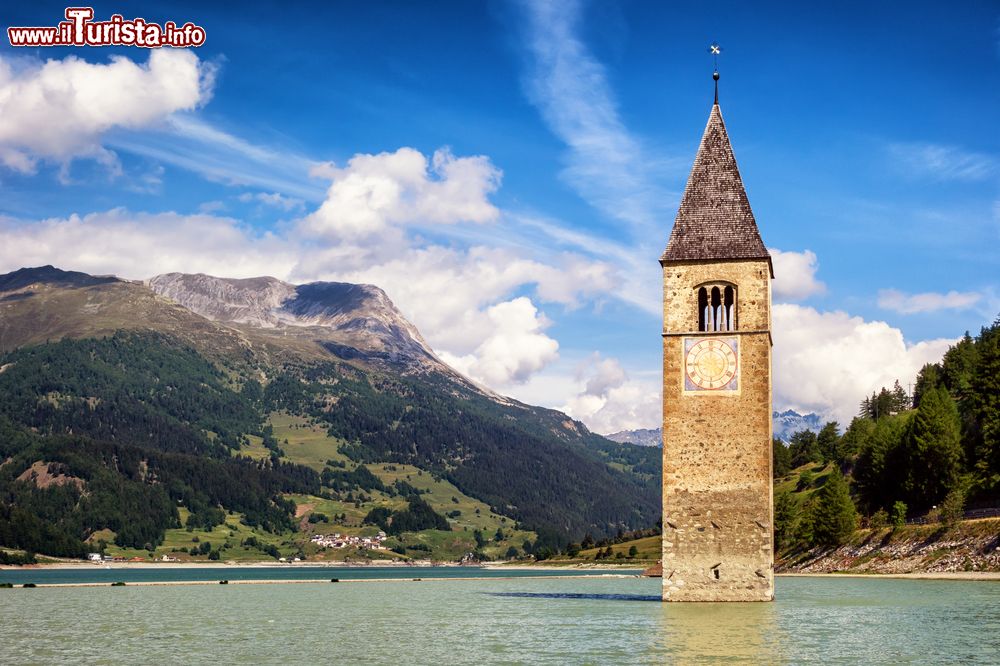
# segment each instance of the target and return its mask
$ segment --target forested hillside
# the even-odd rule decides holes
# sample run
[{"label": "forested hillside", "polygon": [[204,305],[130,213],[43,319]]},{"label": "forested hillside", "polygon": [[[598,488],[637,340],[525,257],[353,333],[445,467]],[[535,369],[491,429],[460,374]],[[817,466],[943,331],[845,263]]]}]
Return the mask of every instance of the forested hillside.
[{"label": "forested hillside", "polygon": [[857,416],[841,436],[836,423],[828,423],[818,435],[805,430],[794,434],[787,446],[777,439],[774,444],[775,504],[775,525],[777,545],[786,548],[844,544],[858,524],[878,527],[924,516],[929,522],[959,520],[967,509],[1000,506],[1000,318],[973,338],[967,334],[945,354],[941,362],[922,367],[910,397],[899,383],[862,399]]},{"label": "forested hillside", "polygon": [[[339,517],[341,528],[360,529],[363,515],[379,505],[403,517],[398,524],[443,525],[443,515],[462,512],[439,504],[431,519],[409,485],[361,483],[373,469],[387,479],[395,465],[426,473],[452,490],[459,505],[481,499],[490,511],[447,519],[470,530],[492,529],[509,518],[508,535],[532,532],[535,543],[516,546],[556,548],[587,533],[606,535],[655,524],[659,510],[659,452],[610,442],[558,412],[524,405],[483,392],[450,371],[436,373],[436,361],[406,362],[399,372],[388,372],[384,343],[373,344],[376,352],[339,343],[339,332],[321,327],[270,330],[211,322],[151,293],[143,285],[41,268],[0,277],[12,291],[0,301],[0,331],[8,351],[0,356],[0,545],[51,554],[76,555],[86,548],[84,541],[99,533],[122,547],[152,549],[179,526],[210,530],[237,514],[242,524],[276,535],[303,528],[296,514],[310,517],[310,528],[331,518],[310,507],[325,506]],[[471,533],[453,539],[452,552],[462,543],[480,544]],[[309,428],[313,442],[299,438],[298,428]],[[352,336],[358,336],[357,316],[350,320]],[[53,325],[53,341],[44,332],[48,321]],[[128,302],[143,315],[130,318]],[[396,325],[378,329],[396,336]],[[381,316],[396,316],[384,303]],[[281,424],[282,442],[274,435]]]}]

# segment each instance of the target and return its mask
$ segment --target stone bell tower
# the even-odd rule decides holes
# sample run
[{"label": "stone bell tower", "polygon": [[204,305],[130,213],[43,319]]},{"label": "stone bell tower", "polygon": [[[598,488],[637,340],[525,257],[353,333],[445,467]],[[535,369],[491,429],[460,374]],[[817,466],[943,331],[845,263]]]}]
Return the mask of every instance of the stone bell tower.
[{"label": "stone bell tower", "polygon": [[759,233],[732,150],[718,102],[718,76],[716,72],[716,96],[670,237],[660,261],[663,269],[664,301],[663,338],[663,600],[668,601],[768,601],[773,599],[773,531],[771,427],[771,259]]}]

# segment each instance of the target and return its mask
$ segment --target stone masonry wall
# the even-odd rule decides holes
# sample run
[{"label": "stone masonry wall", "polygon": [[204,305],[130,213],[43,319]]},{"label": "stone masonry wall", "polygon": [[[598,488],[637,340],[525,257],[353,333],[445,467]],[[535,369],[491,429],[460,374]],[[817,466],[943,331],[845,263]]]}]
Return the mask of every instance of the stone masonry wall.
[{"label": "stone masonry wall", "polygon": [[[768,261],[752,260],[725,262],[685,262],[664,267],[665,311],[664,315],[663,532],[663,597],[671,601],[765,601],[773,598],[772,490],[771,482],[770,275]],[[683,393],[683,336],[738,336],[740,345],[740,391]],[[724,333],[699,333],[696,289],[707,282],[736,284],[738,330]]]}]

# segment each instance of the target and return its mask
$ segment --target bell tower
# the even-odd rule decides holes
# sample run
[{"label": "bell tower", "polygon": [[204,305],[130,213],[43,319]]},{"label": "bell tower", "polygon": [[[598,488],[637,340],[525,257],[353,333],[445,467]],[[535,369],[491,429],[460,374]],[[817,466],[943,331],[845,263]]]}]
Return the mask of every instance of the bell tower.
[{"label": "bell tower", "polygon": [[667,601],[768,601],[773,599],[773,531],[771,427],[771,260],[753,216],[718,104],[718,76],[715,72],[716,96],[669,240],[660,262],[663,269],[664,304],[663,327],[663,599]]}]

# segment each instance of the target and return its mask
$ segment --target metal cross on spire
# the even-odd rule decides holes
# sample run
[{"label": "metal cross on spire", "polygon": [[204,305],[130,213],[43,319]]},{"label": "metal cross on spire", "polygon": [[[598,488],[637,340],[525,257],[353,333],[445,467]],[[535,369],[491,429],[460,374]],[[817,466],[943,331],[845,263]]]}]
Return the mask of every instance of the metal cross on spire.
[{"label": "metal cross on spire", "polygon": [[708,48],[708,52],[713,55],[714,65],[713,79],[715,83],[715,95],[714,104],[718,106],[718,81],[720,77],[718,69],[718,56],[722,54],[723,49],[717,42],[713,42]]}]

